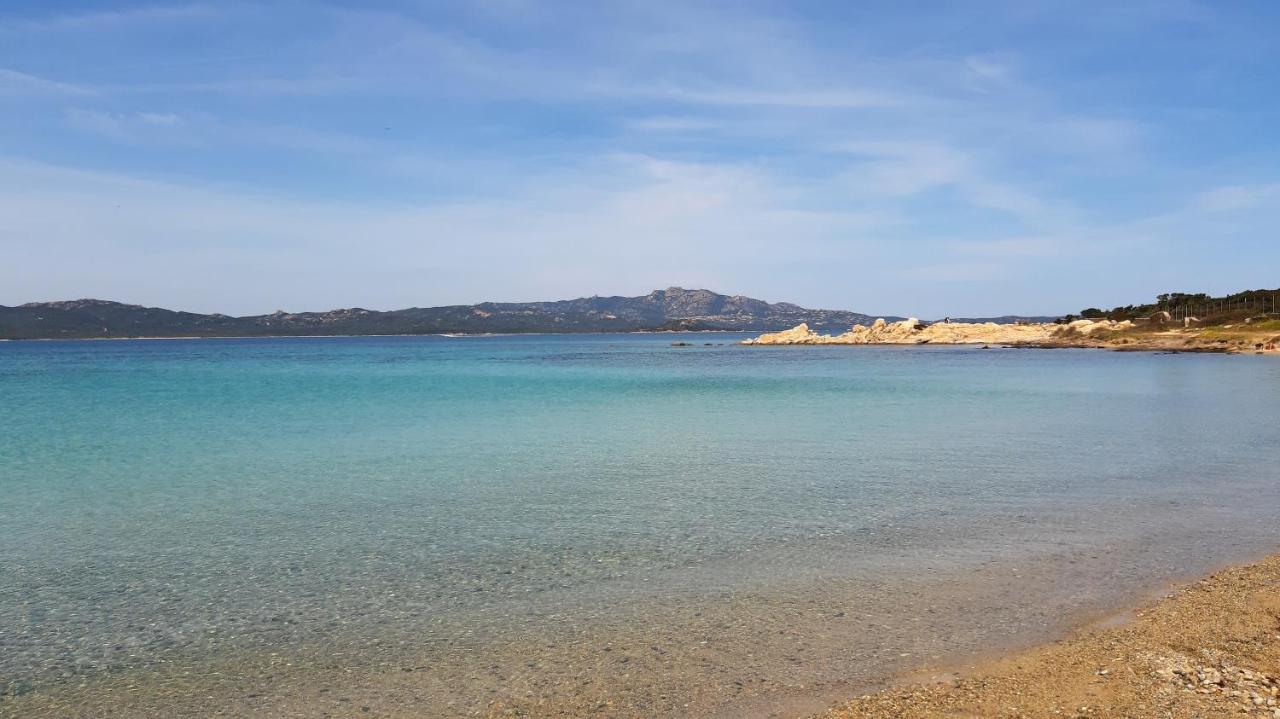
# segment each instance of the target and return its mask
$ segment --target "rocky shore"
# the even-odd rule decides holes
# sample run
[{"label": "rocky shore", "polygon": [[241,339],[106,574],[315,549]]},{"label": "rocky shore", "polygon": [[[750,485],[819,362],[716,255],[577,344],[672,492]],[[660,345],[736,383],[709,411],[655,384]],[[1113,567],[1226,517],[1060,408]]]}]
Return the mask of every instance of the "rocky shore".
[{"label": "rocky shore", "polygon": [[1166,325],[1136,324],[1130,321],[1093,320],[1083,319],[1064,324],[1050,323],[1000,324],[992,323],[936,322],[929,324],[911,318],[896,322],[878,319],[869,326],[855,325],[848,331],[837,335],[819,334],[803,323],[784,331],[766,334],[743,341],[743,345],[897,345],[930,344],[957,345],[967,344],[1030,347],[1084,347],[1129,350],[1277,353],[1280,345],[1280,323],[1270,322],[1255,326],[1244,325],[1203,328],[1174,328]]},{"label": "rocky shore", "polygon": [[824,719],[912,719],[970,717],[1114,717],[1178,719],[1201,719],[1215,717],[1259,717],[1280,719],[1280,558],[1279,554],[1252,565],[1224,570],[1190,585],[1122,618],[1122,625],[1098,629],[1050,645],[942,677],[932,683],[915,682],[859,698],[824,715]]}]

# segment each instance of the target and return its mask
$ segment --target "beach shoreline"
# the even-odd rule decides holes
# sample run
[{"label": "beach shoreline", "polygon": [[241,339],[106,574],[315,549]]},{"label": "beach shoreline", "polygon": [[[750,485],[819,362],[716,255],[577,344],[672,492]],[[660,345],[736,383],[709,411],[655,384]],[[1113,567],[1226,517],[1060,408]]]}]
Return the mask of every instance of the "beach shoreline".
[{"label": "beach shoreline", "polygon": [[[636,706],[622,689],[597,676],[570,696],[547,695],[514,702],[499,695],[487,706],[453,707],[415,698],[448,678],[433,675],[432,661],[408,661],[391,651],[376,666],[360,667],[339,654],[321,656],[301,667],[290,654],[218,659],[205,664],[141,670],[98,681],[38,688],[32,693],[0,698],[0,717],[204,716],[210,711],[227,716],[423,716],[679,716],[734,719],[881,719],[889,717],[1054,717],[1167,716],[1179,719],[1220,715],[1209,711],[1224,708],[1224,716],[1243,716],[1232,686],[1204,695],[1199,677],[1192,690],[1154,672],[1186,666],[1211,668],[1247,689],[1238,666],[1265,678],[1280,674],[1280,553],[1215,570],[1178,577],[1138,577],[1109,600],[1083,607],[1060,607],[1044,612],[1054,621],[1021,636],[987,636],[968,650],[930,660],[915,647],[909,660],[886,655],[880,668],[861,678],[834,679],[810,686],[770,674],[771,689],[747,692],[730,701],[706,703],[702,687],[670,688],[693,702],[683,713]],[[612,637],[618,655],[600,654],[601,658],[619,658],[643,638]],[[545,638],[528,646],[510,646],[512,654],[542,663],[536,648]],[[1253,654],[1243,650],[1268,625],[1275,636]],[[977,582],[990,587],[1010,572],[1005,564]],[[1150,693],[1163,713],[1146,712],[1155,705],[1134,702]],[[784,631],[799,615],[794,615],[776,626]],[[1182,625],[1170,629],[1169,617],[1181,617]],[[766,641],[788,643],[789,637],[781,634]],[[1098,688],[1110,690],[1100,699],[1094,697]],[[993,608],[978,602],[970,611]],[[1246,716],[1272,717],[1271,713],[1255,712]],[[1229,630],[1211,637],[1216,626]],[[594,658],[585,665],[600,670]]]},{"label": "beach shoreline", "polygon": [[1182,719],[1223,716],[1280,717],[1280,553],[1248,563],[1233,565],[1181,585],[1162,596],[1082,626],[1060,640],[959,665],[939,666],[900,676],[885,689],[859,697],[820,715],[822,719],[925,719],[948,717],[1159,717]]}]

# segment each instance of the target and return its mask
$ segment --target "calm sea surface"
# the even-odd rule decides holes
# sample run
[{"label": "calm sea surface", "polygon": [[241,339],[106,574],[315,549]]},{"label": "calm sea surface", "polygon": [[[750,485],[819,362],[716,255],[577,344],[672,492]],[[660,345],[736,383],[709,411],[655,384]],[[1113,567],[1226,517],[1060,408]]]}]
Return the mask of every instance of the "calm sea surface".
[{"label": "calm sea surface", "polygon": [[[368,687],[388,660],[421,690],[394,700],[440,717],[526,703],[621,697],[617,710],[706,713],[738,701],[873,678],[889,668],[1053,631],[1064,612],[1097,610],[1154,583],[1273,549],[1280,541],[1280,362],[1264,357],[920,347],[740,347],[736,335],[689,335],[361,338],[0,343],[0,681],[13,702],[48,689],[223,660],[250,667],[262,657],[289,657],[289,669],[272,675],[295,695],[241,697],[220,683],[229,706],[305,716],[307,671],[357,666]],[[547,678],[578,676],[589,656],[589,688]]]}]

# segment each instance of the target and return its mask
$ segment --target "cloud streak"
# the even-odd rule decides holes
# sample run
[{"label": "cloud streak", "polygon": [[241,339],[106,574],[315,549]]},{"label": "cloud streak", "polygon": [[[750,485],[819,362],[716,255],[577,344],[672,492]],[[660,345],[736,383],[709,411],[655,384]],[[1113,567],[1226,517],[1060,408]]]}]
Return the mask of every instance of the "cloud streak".
[{"label": "cloud streak", "polygon": [[0,67],[0,99],[43,97],[85,97],[95,94],[93,91],[73,84],[61,82]]}]

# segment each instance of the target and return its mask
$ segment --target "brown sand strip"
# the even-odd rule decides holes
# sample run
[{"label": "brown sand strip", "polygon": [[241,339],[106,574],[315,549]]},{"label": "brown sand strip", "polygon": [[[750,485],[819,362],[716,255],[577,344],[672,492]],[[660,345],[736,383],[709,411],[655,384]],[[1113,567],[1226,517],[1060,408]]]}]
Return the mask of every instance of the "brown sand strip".
[{"label": "brown sand strip", "polygon": [[1183,719],[1218,717],[1280,717],[1280,554],[1253,565],[1224,570],[1182,589],[1135,613],[1132,620],[1120,626],[1082,632],[1077,636],[981,666],[950,682],[902,686],[862,697],[824,715],[825,719],[880,718],[1095,717]]}]

